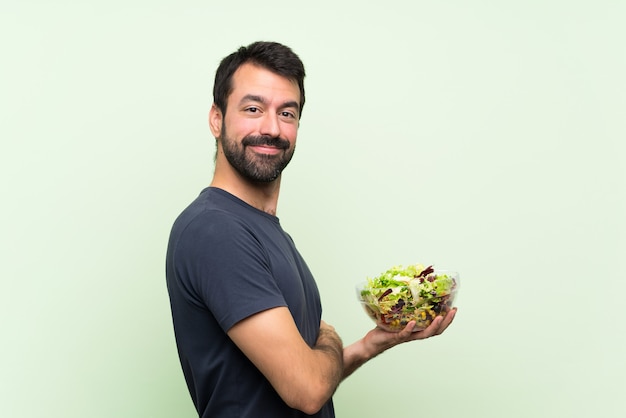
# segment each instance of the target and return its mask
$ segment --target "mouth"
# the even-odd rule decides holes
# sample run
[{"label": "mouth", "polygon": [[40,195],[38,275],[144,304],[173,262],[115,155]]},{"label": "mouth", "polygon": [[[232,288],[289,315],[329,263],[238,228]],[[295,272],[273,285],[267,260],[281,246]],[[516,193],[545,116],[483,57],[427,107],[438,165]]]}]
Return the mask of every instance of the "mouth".
[{"label": "mouth", "polygon": [[267,136],[249,136],[243,139],[242,144],[245,148],[250,148],[251,151],[260,156],[271,157],[282,154],[288,150],[290,145],[288,141],[282,138],[279,138]]},{"label": "mouth", "polygon": [[256,153],[268,155],[275,155],[285,151],[290,147],[289,141],[278,137],[262,136],[249,136],[243,139],[242,144],[245,148],[250,148]]},{"label": "mouth", "polygon": [[284,152],[284,148],[280,147],[273,146],[267,145],[248,145],[247,147],[251,149],[255,152],[261,154],[272,155],[276,155],[280,153]]}]

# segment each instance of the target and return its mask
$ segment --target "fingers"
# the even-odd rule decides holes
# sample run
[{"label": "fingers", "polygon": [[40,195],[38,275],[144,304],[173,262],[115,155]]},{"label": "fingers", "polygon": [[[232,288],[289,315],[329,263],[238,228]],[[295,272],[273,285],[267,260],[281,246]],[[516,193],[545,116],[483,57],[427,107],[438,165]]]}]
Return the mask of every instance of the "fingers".
[{"label": "fingers", "polygon": [[436,335],[439,329],[442,322],[443,318],[439,316],[436,316],[428,327],[422,330],[414,332],[413,330],[416,324],[416,321],[410,321],[405,328],[401,331],[395,334],[398,341],[403,342],[425,339]]},{"label": "fingers", "polygon": [[445,317],[437,316],[426,329],[415,332],[413,331],[417,321],[411,321],[400,331],[395,333],[386,331],[376,327],[367,334],[366,339],[371,343],[376,346],[377,352],[381,352],[401,343],[429,338],[443,333],[452,322],[458,309],[454,308],[446,313]]},{"label": "fingers", "polygon": [[428,338],[439,334],[439,329],[443,321],[443,317],[439,316],[436,316],[431,323],[427,328],[422,331],[421,330],[422,336],[422,338]]},{"label": "fingers", "polygon": [[414,327],[415,327],[416,323],[417,322],[413,320],[408,323],[403,330],[402,330],[396,334],[398,338],[398,339],[403,340],[407,339],[412,336]]},{"label": "fingers", "polygon": [[442,334],[448,327],[454,319],[457,309],[458,308],[454,308],[446,313],[445,317],[437,316],[431,323],[428,327],[423,330],[416,332],[414,332],[411,339],[415,340],[428,338]]},{"label": "fingers", "polygon": [[437,332],[437,336],[438,335],[444,332],[452,322],[453,321],[457,311],[456,307],[448,311],[442,321]]},{"label": "fingers", "polygon": [[446,313],[445,317],[440,317],[441,319],[433,335],[431,336],[439,335],[443,333],[448,327],[452,322],[456,314],[457,308],[452,309]]}]

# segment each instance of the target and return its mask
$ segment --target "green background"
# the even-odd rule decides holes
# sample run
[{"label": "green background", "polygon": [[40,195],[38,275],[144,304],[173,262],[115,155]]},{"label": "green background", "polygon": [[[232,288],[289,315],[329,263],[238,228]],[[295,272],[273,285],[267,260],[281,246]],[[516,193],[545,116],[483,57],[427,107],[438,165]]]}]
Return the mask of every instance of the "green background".
[{"label": "green background", "polygon": [[307,96],[295,158],[285,172],[278,214],[285,229],[291,233],[316,276],[323,299],[325,320],[335,326],[347,344],[361,337],[372,325],[356,301],[354,284],[395,264],[424,263],[461,272],[458,319],[442,337],[399,346],[367,364],[338,388],[335,398],[338,417],[420,416],[439,417],[616,417],[625,414],[626,376],[624,310],[626,237],[626,80],[626,3],[619,1],[424,1],[348,2],[70,1],[8,1],[0,6],[0,68],[1,280],[0,417],[194,417],[193,408],[177,361],[164,276],[164,256],[170,225],[181,210],[211,181],[214,144],[206,122],[214,72],[220,59],[241,45],[257,40],[276,40],[291,46],[307,65]]}]

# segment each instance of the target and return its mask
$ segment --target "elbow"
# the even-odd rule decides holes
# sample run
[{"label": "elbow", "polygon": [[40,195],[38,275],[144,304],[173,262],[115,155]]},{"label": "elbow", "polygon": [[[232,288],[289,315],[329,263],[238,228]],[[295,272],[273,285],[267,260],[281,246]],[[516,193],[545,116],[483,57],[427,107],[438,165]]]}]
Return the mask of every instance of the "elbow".
[{"label": "elbow", "polygon": [[311,384],[304,388],[300,396],[296,396],[292,399],[286,401],[287,405],[294,409],[296,409],[309,415],[312,415],[320,411],[322,408],[331,398],[335,388],[331,388],[326,384],[321,384]]},{"label": "elbow", "polygon": [[320,411],[324,405],[328,401],[327,399],[322,401],[318,400],[310,399],[304,399],[297,402],[292,403],[287,405],[292,408],[302,412],[308,415],[313,415]]},{"label": "elbow", "polygon": [[298,407],[294,408],[301,411],[308,415],[313,415],[320,411],[324,405],[328,400],[320,401],[316,401],[311,399],[304,403]]},{"label": "elbow", "polygon": [[313,415],[320,411],[323,405],[324,404],[320,405],[314,406],[298,409],[302,412],[308,415]]}]

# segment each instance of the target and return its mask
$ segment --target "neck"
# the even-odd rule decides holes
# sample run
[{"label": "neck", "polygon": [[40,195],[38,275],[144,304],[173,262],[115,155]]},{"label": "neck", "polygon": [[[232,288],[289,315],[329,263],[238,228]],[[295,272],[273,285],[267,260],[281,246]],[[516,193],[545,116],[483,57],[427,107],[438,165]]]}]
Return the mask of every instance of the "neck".
[{"label": "neck", "polygon": [[274,181],[267,183],[253,182],[243,177],[228,164],[222,165],[218,163],[216,166],[214,176],[210,186],[222,189],[237,197],[248,204],[262,211],[274,216],[276,215],[277,206],[280,188],[280,176]]}]

